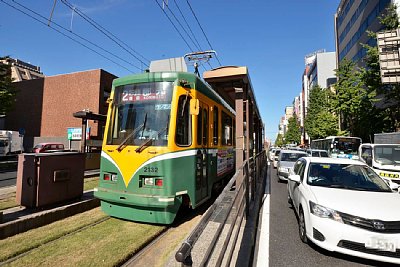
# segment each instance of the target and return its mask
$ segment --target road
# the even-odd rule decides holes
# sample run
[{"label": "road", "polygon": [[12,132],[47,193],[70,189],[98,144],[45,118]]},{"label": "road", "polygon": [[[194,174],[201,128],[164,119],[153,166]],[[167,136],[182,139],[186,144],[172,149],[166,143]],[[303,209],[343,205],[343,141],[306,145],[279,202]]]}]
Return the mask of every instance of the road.
[{"label": "road", "polygon": [[16,184],[17,171],[12,171],[10,172],[0,172],[0,188],[2,187],[15,186]]},{"label": "road", "polygon": [[270,217],[270,246],[269,265],[274,267],[281,266],[333,266],[337,267],[344,266],[348,267],[363,266],[396,266],[394,265],[356,258],[337,253],[331,253],[323,250],[313,244],[309,245],[302,243],[299,237],[297,219],[294,211],[287,201],[287,183],[277,183],[276,169],[271,166],[269,172],[269,176],[271,184]]}]

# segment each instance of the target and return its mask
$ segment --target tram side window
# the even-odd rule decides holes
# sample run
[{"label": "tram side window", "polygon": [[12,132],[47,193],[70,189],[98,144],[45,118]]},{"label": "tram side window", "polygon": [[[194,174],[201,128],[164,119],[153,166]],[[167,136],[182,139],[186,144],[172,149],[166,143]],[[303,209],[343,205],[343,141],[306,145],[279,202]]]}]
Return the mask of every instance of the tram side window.
[{"label": "tram side window", "polygon": [[207,109],[204,109],[203,112],[203,145],[206,146],[207,146],[208,142],[208,118]]},{"label": "tram side window", "polygon": [[190,97],[189,97],[185,95],[181,95],[178,102],[178,107],[177,112],[178,110],[176,125],[176,130],[175,141],[177,145],[182,146],[186,146],[190,145],[191,141],[191,123],[189,111],[189,107]]},{"label": "tram side window", "polygon": [[213,112],[213,143],[214,145],[218,145],[218,134],[219,130],[218,113],[218,109],[215,105],[214,107]]},{"label": "tram side window", "polygon": [[222,127],[223,131],[222,138],[222,145],[232,145],[233,143],[233,121],[231,117],[224,112],[222,110]]},{"label": "tram side window", "polygon": [[199,116],[197,116],[197,144],[200,145],[202,144],[202,115],[201,117],[202,112],[202,108],[200,106],[199,111]]}]

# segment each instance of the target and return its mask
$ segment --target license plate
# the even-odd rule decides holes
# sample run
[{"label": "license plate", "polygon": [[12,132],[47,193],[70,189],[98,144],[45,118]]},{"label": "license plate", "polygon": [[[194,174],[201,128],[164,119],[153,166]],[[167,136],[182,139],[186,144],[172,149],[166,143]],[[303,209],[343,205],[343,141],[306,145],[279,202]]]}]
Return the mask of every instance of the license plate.
[{"label": "license plate", "polygon": [[397,244],[398,243],[394,240],[387,239],[376,237],[372,237],[365,243],[365,247],[367,248],[380,250],[385,251],[396,252]]}]

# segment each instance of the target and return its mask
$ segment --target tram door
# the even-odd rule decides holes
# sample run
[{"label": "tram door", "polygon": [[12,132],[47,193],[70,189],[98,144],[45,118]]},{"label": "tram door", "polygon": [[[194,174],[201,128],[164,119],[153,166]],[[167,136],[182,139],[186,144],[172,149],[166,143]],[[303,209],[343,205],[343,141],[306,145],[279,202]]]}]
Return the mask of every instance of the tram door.
[{"label": "tram door", "polygon": [[209,108],[206,104],[200,102],[200,106],[197,125],[197,140],[198,148],[197,152],[196,173],[196,199],[201,200],[208,196],[208,192],[208,152],[208,144],[209,132],[208,128],[209,118],[208,114]]}]

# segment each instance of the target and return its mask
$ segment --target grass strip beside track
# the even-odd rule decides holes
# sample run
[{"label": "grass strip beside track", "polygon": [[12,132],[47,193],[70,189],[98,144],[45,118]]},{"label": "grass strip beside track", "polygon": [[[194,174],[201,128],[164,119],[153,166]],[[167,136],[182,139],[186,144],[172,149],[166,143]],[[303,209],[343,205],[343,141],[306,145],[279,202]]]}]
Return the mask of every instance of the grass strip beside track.
[{"label": "grass strip beside track", "polygon": [[[163,231],[166,227],[157,225],[143,224],[112,218],[111,219],[67,236],[36,248],[32,252],[25,255],[6,265],[7,266],[57,266],[61,265],[66,266],[113,266],[120,265],[156,236]],[[67,222],[61,221],[63,228],[73,222]],[[97,207],[94,211],[101,212]],[[32,236],[31,240],[35,240]]]},{"label": "grass strip beside track", "polygon": [[16,194],[14,193],[10,193],[12,194],[7,194],[7,195],[4,199],[0,199],[0,211],[3,210],[13,207],[14,207],[18,206],[16,202]]},{"label": "grass strip beside track", "polygon": [[99,177],[93,177],[91,178],[85,178],[84,181],[84,191],[92,190],[96,187],[98,187],[99,181]]},{"label": "grass strip beside track", "polygon": [[100,207],[86,212],[72,216],[60,221],[19,234],[2,240],[0,240],[0,261],[4,261],[11,258],[38,247],[49,242],[57,239],[65,235],[83,227],[91,224],[107,217],[104,213],[100,211]]},{"label": "grass strip beside track", "polygon": [[[14,193],[9,196],[3,199],[0,199],[0,211],[3,210],[14,207],[18,206],[16,202],[15,195],[15,193]],[[85,178],[84,181],[84,191],[92,190],[96,187],[98,186],[98,181],[99,177],[93,177],[91,178]]]}]

